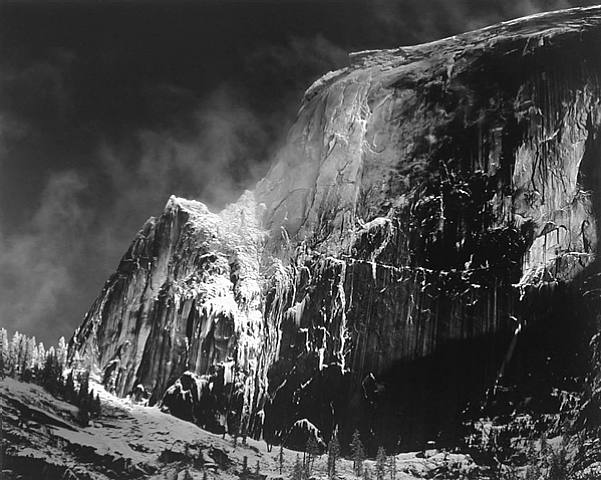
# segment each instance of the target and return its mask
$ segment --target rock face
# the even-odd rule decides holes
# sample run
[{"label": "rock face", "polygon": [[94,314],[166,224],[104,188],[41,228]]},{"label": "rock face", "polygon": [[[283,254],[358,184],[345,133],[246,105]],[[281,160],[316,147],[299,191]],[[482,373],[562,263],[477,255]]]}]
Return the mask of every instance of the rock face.
[{"label": "rock face", "polygon": [[121,396],[141,384],[152,396],[174,412],[215,430],[223,427],[284,440],[295,423],[305,419],[326,438],[337,425],[343,437],[360,427],[372,443],[416,445],[443,432],[457,431],[456,414],[514,371],[538,366],[537,354],[558,339],[539,340],[535,331],[555,332],[556,322],[574,324],[578,319],[559,317],[551,309],[573,298],[572,288],[593,268],[598,239],[599,172],[601,6],[534,16],[423,45],[351,54],[349,67],[326,75],[307,90],[298,118],[266,178],[221,213],[212,215],[201,203],[171,197],[161,217],[147,221],[72,340],[71,350],[87,360]]}]

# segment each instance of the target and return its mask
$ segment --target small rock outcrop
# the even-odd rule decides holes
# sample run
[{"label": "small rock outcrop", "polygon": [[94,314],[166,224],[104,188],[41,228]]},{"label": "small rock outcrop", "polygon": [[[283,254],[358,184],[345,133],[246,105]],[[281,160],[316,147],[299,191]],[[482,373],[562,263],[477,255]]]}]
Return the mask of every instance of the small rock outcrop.
[{"label": "small rock outcrop", "polygon": [[601,98],[601,6],[537,15],[423,45],[351,54],[349,67],[326,75],[307,90],[298,118],[267,176],[250,192],[216,215],[199,202],[171,197],[162,216],[147,221],[72,339],[71,348],[102,373],[106,384],[123,396],[141,383],[156,403],[163,399],[164,408],[207,427],[283,439],[299,420],[307,419],[326,439],[337,424],[342,436],[350,436],[355,427],[370,433],[369,443],[417,445],[444,432],[458,432],[457,413],[502,381],[515,364],[535,369],[550,347],[560,363],[580,346],[581,337],[555,352],[561,325],[589,325],[577,313],[553,308],[576,296],[574,288],[594,267],[597,249],[599,209]]}]

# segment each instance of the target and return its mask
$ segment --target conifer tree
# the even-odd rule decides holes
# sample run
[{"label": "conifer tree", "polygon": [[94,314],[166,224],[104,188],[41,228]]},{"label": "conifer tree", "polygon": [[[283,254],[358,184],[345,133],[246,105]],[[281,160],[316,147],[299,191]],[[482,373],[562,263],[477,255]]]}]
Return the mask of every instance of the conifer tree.
[{"label": "conifer tree", "polygon": [[53,348],[51,347],[48,352],[42,373],[41,383],[46,390],[53,395],[57,395],[61,389],[62,385],[61,381],[62,377],[62,370],[59,365]]},{"label": "conifer tree", "polygon": [[56,350],[56,354],[57,360],[61,370],[66,368],[67,360],[67,348],[66,343],[64,337],[60,336]]},{"label": "conifer tree", "polygon": [[333,479],[336,475],[336,463],[338,459],[340,452],[340,446],[337,435],[337,432],[334,432],[330,441],[328,445],[328,476]]},{"label": "conifer tree", "polygon": [[20,363],[21,361],[20,369],[21,379],[25,381],[30,381],[33,375],[33,367],[37,359],[37,346],[35,337],[28,338],[25,335],[21,337],[21,344],[20,348],[21,354]]},{"label": "conifer tree", "polygon": [[396,480],[397,469],[396,462],[396,456],[393,454],[390,458],[390,479],[392,480]]},{"label": "conifer tree", "polygon": [[95,416],[94,407],[95,400],[94,391],[90,389],[88,393],[88,395],[87,404],[91,415]]},{"label": "conifer tree", "polygon": [[0,374],[3,378],[5,374],[5,370],[7,369],[9,362],[9,348],[8,335],[6,330],[3,327],[0,331],[0,363],[1,367],[0,370]]},{"label": "conifer tree", "polygon": [[65,383],[64,392],[64,397],[67,402],[72,403],[74,402],[77,396],[75,388],[74,378],[73,375],[73,371],[71,370],[68,375]]},{"label": "conifer tree", "polygon": [[385,450],[383,447],[379,447],[376,458],[375,470],[376,480],[384,480],[386,472],[386,467],[387,459]]},{"label": "conifer tree", "polygon": [[80,374],[79,382],[80,382],[79,390],[77,398],[77,406],[81,407],[88,404],[89,396],[89,374],[86,370]]},{"label": "conifer tree", "polygon": [[568,472],[565,446],[561,445],[557,450],[549,449],[550,451],[549,458],[546,460],[549,466],[547,476],[548,480],[563,480],[567,478]]},{"label": "conifer tree", "polygon": [[88,426],[90,420],[90,416],[89,407],[85,401],[83,404],[79,405],[78,415],[77,418],[79,423],[84,427]]},{"label": "conifer tree", "polygon": [[38,353],[37,360],[35,368],[38,372],[42,370],[44,366],[46,356],[46,352],[44,344],[41,341],[38,346]]},{"label": "conifer tree", "polygon": [[369,467],[365,466],[363,470],[363,480],[371,480],[371,475]]},{"label": "conifer tree", "polygon": [[283,448],[283,444],[284,443],[280,444],[280,448],[278,458],[279,468],[279,472],[281,476],[283,470],[284,456]]},{"label": "conifer tree", "polygon": [[310,435],[306,445],[307,461],[307,467],[308,475],[310,476],[313,470],[315,460],[319,455],[319,446],[314,436]]},{"label": "conifer tree", "polygon": [[300,459],[300,456],[297,454],[296,458],[290,478],[292,479],[290,480],[304,480],[303,477],[303,466]]},{"label": "conifer tree", "polygon": [[360,437],[360,432],[356,429],[353,434],[351,445],[351,449],[353,462],[353,469],[356,476],[361,476],[363,465],[365,458],[365,451],[362,443]]},{"label": "conifer tree", "polygon": [[98,417],[101,415],[101,410],[102,410],[100,398],[98,393],[94,400],[94,408],[93,408],[95,416]]},{"label": "conifer tree", "polygon": [[10,343],[10,375],[16,378],[20,375],[19,367],[20,365],[20,354],[21,334],[16,330]]},{"label": "conifer tree", "polygon": [[20,377],[23,373],[25,361],[27,341],[25,334],[19,334],[19,341],[16,347],[16,362],[17,376]]}]

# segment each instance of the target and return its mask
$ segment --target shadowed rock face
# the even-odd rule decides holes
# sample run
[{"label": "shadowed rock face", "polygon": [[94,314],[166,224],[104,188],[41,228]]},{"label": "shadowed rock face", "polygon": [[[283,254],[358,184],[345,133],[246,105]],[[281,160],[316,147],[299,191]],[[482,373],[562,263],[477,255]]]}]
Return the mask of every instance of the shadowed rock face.
[{"label": "shadowed rock face", "polygon": [[[157,402],[185,371],[190,371],[167,394],[163,405],[204,425],[214,425],[218,415],[231,427],[270,438],[285,437],[295,423],[305,418],[326,437],[337,424],[345,437],[357,427],[373,433],[367,442],[415,445],[442,432],[457,432],[456,413],[522,362],[528,370],[561,338],[532,336],[541,323],[549,322],[545,331],[557,333],[556,322],[575,323],[568,308],[561,319],[549,307],[575,299],[572,286],[586,276],[597,250],[600,101],[601,7],[538,15],[424,45],[353,54],[348,68],[325,75],[307,91],[297,120],[266,178],[220,214],[212,214],[200,203],[171,197],[162,216],[147,221],[70,344],[123,396],[141,383]],[[514,355],[512,337],[523,338],[520,349],[535,353]],[[575,352],[581,340],[577,337],[559,356]]]}]

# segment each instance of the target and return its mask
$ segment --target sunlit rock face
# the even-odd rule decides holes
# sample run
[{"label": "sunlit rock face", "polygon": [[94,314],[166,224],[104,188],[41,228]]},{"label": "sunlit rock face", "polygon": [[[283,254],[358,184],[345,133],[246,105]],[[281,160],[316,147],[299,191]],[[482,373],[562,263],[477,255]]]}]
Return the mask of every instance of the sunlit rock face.
[{"label": "sunlit rock face", "polygon": [[[235,365],[243,374],[243,390],[262,396],[267,386],[265,363],[276,355],[279,336],[277,325],[264,321],[260,253],[264,233],[258,228],[256,206],[252,193],[247,193],[236,203],[216,216],[201,203],[173,197],[169,200],[162,215],[148,220],[121,261],[117,271],[109,280],[71,343],[93,367],[100,370],[106,384],[120,395],[129,394],[139,383],[152,394],[151,401],[156,401],[186,370],[210,375],[217,365],[225,372],[224,365]],[[251,410],[256,399],[251,395],[246,401]],[[279,269],[278,264],[272,264],[271,271]],[[272,280],[277,284],[277,275],[271,275]]]},{"label": "sunlit rock face", "polygon": [[[507,353],[512,335],[526,335],[551,316],[549,306],[559,301],[554,288],[567,289],[587,272],[597,250],[600,101],[601,7],[532,16],[424,45],[352,54],[348,68],[325,75],[307,91],[297,119],[265,180],[220,214],[212,214],[199,202],[172,198],[161,216],[146,223],[73,338],[72,347],[90,361],[122,396],[141,383],[157,402],[184,372],[188,372],[165,397],[164,407],[204,425],[213,425],[221,415],[223,425],[270,438],[284,438],[295,423],[306,418],[326,438],[337,424],[343,438],[359,426],[373,443],[414,445],[456,427],[452,421],[468,401],[477,401],[513,360]],[[181,400],[195,390],[192,406]]]}]

